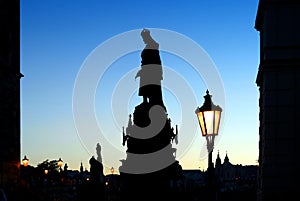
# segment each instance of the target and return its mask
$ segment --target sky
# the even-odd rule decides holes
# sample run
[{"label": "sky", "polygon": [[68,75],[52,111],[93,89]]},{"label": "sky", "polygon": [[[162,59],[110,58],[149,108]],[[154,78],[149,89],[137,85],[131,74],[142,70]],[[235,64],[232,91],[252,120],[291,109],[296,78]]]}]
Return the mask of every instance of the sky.
[{"label": "sky", "polygon": [[152,36],[160,45],[164,76],[162,81],[164,101],[173,126],[179,125],[179,143],[172,145],[177,148],[177,159],[184,169],[196,169],[207,170],[207,154],[205,138],[201,136],[201,132],[194,110],[203,104],[205,91],[209,89],[213,102],[223,108],[220,131],[216,138],[213,153],[214,162],[218,152],[223,163],[226,153],[232,164],[257,165],[259,133],[259,90],[255,82],[259,63],[259,34],[254,27],[258,0],[230,1],[211,0],[191,1],[129,1],[37,0],[21,0],[21,73],[25,75],[21,80],[21,159],[26,155],[30,164],[34,166],[48,159],[53,160],[60,158],[68,165],[69,169],[78,170],[81,163],[89,171],[89,158],[96,155],[96,144],[100,143],[102,148],[101,153],[106,175],[112,166],[117,173],[121,158],[126,159],[126,147],[122,146],[122,127],[127,125],[128,115],[133,113],[134,109],[143,99],[137,95],[139,82],[133,78],[140,67],[140,53],[144,45],[139,33],[144,28],[149,28]]}]

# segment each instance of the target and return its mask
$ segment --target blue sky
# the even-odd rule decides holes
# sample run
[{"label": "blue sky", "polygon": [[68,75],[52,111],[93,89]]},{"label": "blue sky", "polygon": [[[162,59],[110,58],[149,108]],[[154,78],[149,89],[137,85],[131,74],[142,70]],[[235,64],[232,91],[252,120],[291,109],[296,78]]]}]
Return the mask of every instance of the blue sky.
[{"label": "blue sky", "polygon": [[[77,133],[72,110],[73,92],[77,77],[86,60],[101,44],[118,35],[143,28],[169,30],[183,35],[201,46],[214,63],[224,86],[225,100],[222,128],[213,152],[214,161],[219,150],[222,162],[227,151],[230,161],[234,164],[255,165],[258,157],[258,130],[259,124],[258,117],[258,88],[255,82],[259,61],[259,33],[254,29],[254,25],[258,1],[249,0],[241,1],[156,1],[84,1],[58,0],[54,1],[22,0],[21,5],[21,71],[24,75],[21,81],[21,113],[22,117],[21,144],[21,156],[27,155],[31,165],[35,165],[47,159],[57,159],[61,157],[68,165],[70,169],[79,169],[81,161],[85,168],[89,169],[88,159],[97,153],[91,148],[87,148],[81,134]],[[112,103],[111,96],[113,90],[118,88],[123,78],[133,75],[140,62],[140,52],[136,51],[121,57],[109,67],[100,81],[95,96],[95,111],[99,125],[104,122],[103,135],[110,139],[114,149],[103,147],[102,155],[104,164],[107,169],[113,166],[116,171],[120,165],[120,153],[116,154],[113,150],[125,153],[126,148],[121,145],[121,125],[127,126],[128,114],[133,112],[133,107],[141,101],[135,91],[131,92],[130,101],[116,103],[125,104],[129,113],[119,114],[120,124],[115,124],[110,115],[111,109],[104,109],[108,104]],[[184,169],[207,169],[207,157],[200,157],[205,141],[201,134],[195,114],[192,110],[189,116],[185,117],[184,121],[188,121],[191,126],[191,130],[180,130],[181,142],[185,141],[184,137],[188,135],[196,136],[187,148],[178,147],[184,151],[178,160]],[[169,67],[164,71],[164,76],[168,76],[168,72],[174,71],[186,82],[192,90],[198,104],[190,107],[195,107],[202,105],[206,89],[205,83],[195,75],[187,62],[167,52],[161,52],[163,66]],[[188,108],[182,108],[181,99],[183,92],[175,92],[176,84],[169,89],[164,89],[164,100],[173,123],[181,125],[182,120],[182,113]],[[218,95],[213,91],[213,101],[218,104]],[[132,77],[132,85],[138,87],[138,82]],[[142,39],[136,38],[141,43],[136,46],[143,47]],[[158,41],[162,47],[165,41]],[[99,139],[95,139],[95,147]],[[101,55],[98,55],[101,62]]]}]

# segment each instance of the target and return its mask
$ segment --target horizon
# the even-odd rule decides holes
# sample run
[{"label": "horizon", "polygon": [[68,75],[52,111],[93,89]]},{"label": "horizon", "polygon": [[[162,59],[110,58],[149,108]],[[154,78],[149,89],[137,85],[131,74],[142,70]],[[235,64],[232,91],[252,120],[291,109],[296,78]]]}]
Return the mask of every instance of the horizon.
[{"label": "horizon", "polygon": [[[119,171],[115,171],[115,169],[114,168],[114,173],[111,173],[111,168],[113,167],[103,167],[103,170],[104,176],[112,174],[116,175],[120,175]],[[192,169],[186,168],[181,169],[184,171],[196,171],[207,172],[207,169],[193,168]],[[240,165],[244,167],[251,166],[257,166],[258,168],[258,165],[256,164],[242,165],[244,164],[231,164],[234,166],[240,166]],[[28,164],[29,167],[35,168],[41,163],[47,160],[50,161],[55,160],[57,159],[50,159],[52,160],[47,159],[41,162],[36,165],[32,165]],[[71,171],[76,171],[80,172],[80,164],[78,169],[71,169],[69,168],[66,170]],[[90,171],[89,167],[84,167],[83,165],[83,171],[91,172]],[[224,159],[222,163],[222,159],[220,156],[221,160],[221,164],[222,164],[224,163]],[[228,155],[229,161],[230,163],[230,158]],[[22,162],[21,165],[23,166]],[[63,164],[64,166],[64,163]]]}]

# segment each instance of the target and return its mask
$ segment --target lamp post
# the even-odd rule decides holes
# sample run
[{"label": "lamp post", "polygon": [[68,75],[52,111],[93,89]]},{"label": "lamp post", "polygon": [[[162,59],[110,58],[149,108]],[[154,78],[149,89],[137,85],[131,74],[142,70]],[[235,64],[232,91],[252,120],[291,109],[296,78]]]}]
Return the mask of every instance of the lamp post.
[{"label": "lamp post", "polygon": [[113,173],[114,175],[114,168],[112,166],[110,170],[112,175]]},{"label": "lamp post", "polygon": [[20,167],[20,177],[27,183],[29,180],[30,182],[30,169],[28,169],[29,161],[29,160],[26,156],[26,154],[22,160],[23,167]]},{"label": "lamp post", "polygon": [[219,105],[214,105],[211,99],[212,96],[210,95],[208,89],[205,96],[204,97],[204,103],[201,107],[197,107],[195,112],[197,116],[203,137],[205,137],[207,142],[207,148],[209,156],[208,161],[208,170],[207,168],[208,176],[208,183],[210,186],[212,182],[213,170],[214,169],[212,159],[212,154],[214,146],[214,142],[215,136],[217,136],[218,135],[221,116],[222,109]]},{"label": "lamp post", "polygon": [[58,159],[57,163],[59,167],[60,173],[62,170],[62,168],[61,168],[63,164],[63,162],[61,158],[59,158],[59,161]]},{"label": "lamp post", "polygon": [[22,160],[22,163],[24,167],[27,167],[29,163],[29,160],[26,156],[26,154]]}]

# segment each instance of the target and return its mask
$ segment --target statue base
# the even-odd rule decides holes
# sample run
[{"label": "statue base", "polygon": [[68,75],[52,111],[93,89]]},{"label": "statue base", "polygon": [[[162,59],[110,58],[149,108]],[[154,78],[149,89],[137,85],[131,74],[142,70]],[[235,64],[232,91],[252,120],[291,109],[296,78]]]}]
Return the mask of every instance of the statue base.
[{"label": "statue base", "polygon": [[140,200],[138,201],[145,200],[159,200],[164,196],[169,199],[176,200],[176,199],[180,193],[179,183],[182,178],[182,169],[178,161],[174,161],[172,164],[160,170],[153,172],[142,174],[126,173],[121,171],[122,168],[120,168],[121,189],[121,196],[122,200],[130,200],[134,201]]}]

